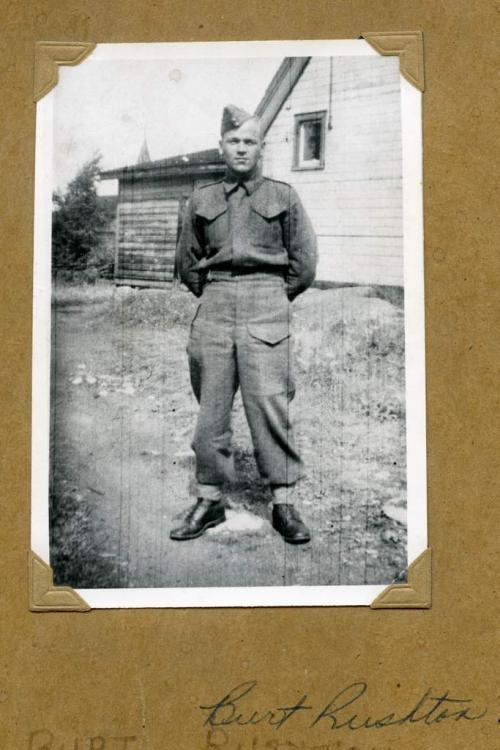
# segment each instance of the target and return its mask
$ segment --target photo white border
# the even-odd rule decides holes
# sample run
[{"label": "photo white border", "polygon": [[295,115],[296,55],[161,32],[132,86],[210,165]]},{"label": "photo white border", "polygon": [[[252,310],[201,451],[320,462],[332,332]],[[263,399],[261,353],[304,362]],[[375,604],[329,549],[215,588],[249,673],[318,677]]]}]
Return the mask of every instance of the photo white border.
[{"label": "photo white border", "polygon": [[[422,168],[422,93],[400,75],[402,120],[405,336],[406,415],[407,460],[407,562],[415,560],[427,547],[424,300]],[[54,91],[37,103],[36,126],[35,179],[32,387],[32,467],[31,550],[49,563],[49,477],[51,306],[51,245]],[[354,586],[299,586],[178,588],[77,589],[77,593],[93,608],[308,606],[369,606],[387,585]],[[80,65],[93,61],[186,59],[305,56],[361,56],[378,54],[364,39],[307,41],[100,44]]]}]

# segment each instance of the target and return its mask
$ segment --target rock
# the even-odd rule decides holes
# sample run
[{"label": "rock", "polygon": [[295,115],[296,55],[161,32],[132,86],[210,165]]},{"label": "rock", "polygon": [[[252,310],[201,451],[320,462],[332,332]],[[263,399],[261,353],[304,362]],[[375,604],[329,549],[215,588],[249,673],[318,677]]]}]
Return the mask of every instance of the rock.
[{"label": "rock", "polygon": [[97,383],[97,379],[93,376],[89,375],[87,375],[85,379],[86,379],[87,384],[92,385],[96,384]]},{"label": "rock", "polygon": [[79,385],[83,383],[83,378],[79,376],[75,378],[70,382],[74,385]]},{"label": "rock", "polygon": [[133,287],[125,285],[121,285],[114,288],[114,293],[117,298],[125,298],[129,296],[133,296],[135,291]]},{"label": "rock", "polygon": [[234,531],[240,533],[255,533],[261,531],[265,524],[264,520],[244,510],[226,510],[226,522],[210,530],[209,533],[214,534],[220,533],[226,531]]},{"label": "rock", "polygon": [[408,525],[407,524],[407,516],[406,505],[402,506],[399,502],[389,501],[384,504],[382,509],[384,514],[389,518],[404,526]]},{"label": "rock", "polygon": [[89,486],[86,488],[91,492],[100,496],[105,496],[105,493],[102,491],[96,488]]},{"label": "rock", "polygon": [[384,543],[391,544],[397,544],[401,541],[398,533],[390,529],[386,529],[382,534],[382,539]]}]

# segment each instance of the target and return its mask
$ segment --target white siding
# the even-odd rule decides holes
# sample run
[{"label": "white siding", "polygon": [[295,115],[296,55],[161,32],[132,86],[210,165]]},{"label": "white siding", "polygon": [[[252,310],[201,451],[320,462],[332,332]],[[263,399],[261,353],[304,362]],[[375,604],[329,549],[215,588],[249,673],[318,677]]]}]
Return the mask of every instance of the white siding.
[{"label": "white siding", "polygon": [[403,280],[402,199],[402,177],[399,57],[337,57],[332,59],[331,112],[332,129],[326,131],[324,169],[303,171],[292,170],[295,114],[326,110],[328,115],[330,91],[330,58],[312,58],[268,131],[264,162],[264,173],[271,177],[292,183],[297,189],[317,231],[320,254],[318,280],[357,283],[401,285]]}]

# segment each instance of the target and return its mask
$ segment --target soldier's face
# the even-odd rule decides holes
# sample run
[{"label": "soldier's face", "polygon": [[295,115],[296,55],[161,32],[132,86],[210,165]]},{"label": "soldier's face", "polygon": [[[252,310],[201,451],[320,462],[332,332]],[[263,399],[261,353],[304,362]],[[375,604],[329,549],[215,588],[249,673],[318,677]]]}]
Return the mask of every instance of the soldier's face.
[{"label": "soldier's face", "polygon": [[253,173],[256,168],[264,147],[264,142],[262,139],[258,121],[254,119],[249,119],[243,123],[240,127],[226,132],[223,136],[220,142],[220,151],[227,165],[235,174],[244,176]]}]

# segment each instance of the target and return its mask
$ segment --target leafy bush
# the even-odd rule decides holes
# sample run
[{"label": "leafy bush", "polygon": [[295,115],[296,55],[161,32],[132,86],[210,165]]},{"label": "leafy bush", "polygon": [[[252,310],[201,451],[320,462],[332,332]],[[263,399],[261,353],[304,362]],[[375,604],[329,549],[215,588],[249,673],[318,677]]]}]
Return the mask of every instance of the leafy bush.
[{"label": "leafy bush", "polygon": [[97,155],[85,163],[73,180],[69,184],[64,192],[55,191],[53,195],[52,239],[52,263],[53,273],[58,277],[62,272],[65,279],[79,273],[83,275],[80,280],[95,281],[96,275],[92,273],[86,280],[84,275],[89,266],[88,262],[92,252],[96,252],[100,241],[99,233],[110,220],[109,211],[97,198],[96,183],[99,173],[101,156]]}]

